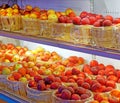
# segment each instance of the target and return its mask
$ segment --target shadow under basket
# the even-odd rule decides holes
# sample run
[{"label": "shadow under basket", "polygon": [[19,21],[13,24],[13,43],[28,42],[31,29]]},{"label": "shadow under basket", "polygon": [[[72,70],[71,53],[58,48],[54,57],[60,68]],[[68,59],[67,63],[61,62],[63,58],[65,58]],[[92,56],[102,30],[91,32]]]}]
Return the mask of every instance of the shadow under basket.
[{"label": "shadow under basket", "polygon": [[115,32],[115,27],[113,26],[110,26],[106,27],[94,27],[91,29],[92,39],[94,43],[95,46],[99,48],[106,49],[110,49],[115,48],[116,41]]},{"label": "shadow under basket", "polygon": [[21,29],[22,29],[22,20],[20,15],[17,15],[13,16],[1,16],[1,19],[2,29],[8,31],[17,31]]},{"label": "shadow under basket", "polygon": [[39,19],[27,18],[22,17],[22,21],[23,25],[24,34],[29,35],[35,36],[40,34],[41,33],[40,29],[41,31],[40,27],[41,29],[40,20]]},{"label": "shadow under basket", "polygon": [[52,90],[39,91],[39,90],[31,88],[27,85],[27,97],[30,98],[31,101],[38,103],[52,103]]}]

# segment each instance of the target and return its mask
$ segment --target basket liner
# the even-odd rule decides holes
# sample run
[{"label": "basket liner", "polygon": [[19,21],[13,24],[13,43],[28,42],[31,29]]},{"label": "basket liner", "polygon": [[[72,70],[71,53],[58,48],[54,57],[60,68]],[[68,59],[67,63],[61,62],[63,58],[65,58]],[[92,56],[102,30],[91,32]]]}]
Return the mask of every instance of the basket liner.
[{"label": "basket liner", "polygon": [[70,41],[70,35],[71,29],[73,25],[72,23],[67,23],[69,24],[63,23],[55,23],[54,22],[53,27],[52,37],[59,40]]},{"label": "basket liner", "polygon": [[114,47],[116,42],[115,33],[115,27],[114,26],[111,26],[107,27],[93,27],[91,30],[92,38],[96,46],[106,48],[113,48]]},{"label": "basket liner", "polygon": [[3,30],[12,31],[16,31],[22,29],[22,20],[20,15],[15,15],[17,16],[1,16],[1,22]]},{"label": "basket liner", "polygon": [[23,29],[26,35],[39,35],[41,33],[40,28],[41,28],[40,21],[39,19],[26,18],[22,17]]},{"label": "basket liner", "polygon": [[52,103],[52,92],[54,91],[51,90],[41,91],[28,87],[28,84],[27,87],[27,94],[28,98],[39,101],[41,102],[39,103],[43,102],[48,103]]},{"label": "basket liner", "polygon": [[90,29],[91,31],[92,26],[90,25],[74,25],[72,29],[71,30],[71,35],[70,33],[71,37],[71,41],[75,43],[86,44],[91,44],[92,37],[91,34]]}]

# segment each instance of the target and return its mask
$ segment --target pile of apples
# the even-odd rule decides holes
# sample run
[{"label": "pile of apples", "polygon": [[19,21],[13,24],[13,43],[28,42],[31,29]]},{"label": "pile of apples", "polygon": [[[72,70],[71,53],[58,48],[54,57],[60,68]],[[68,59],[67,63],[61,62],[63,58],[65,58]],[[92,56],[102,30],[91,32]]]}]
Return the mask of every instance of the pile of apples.
[{"label": "pile of apples", "polygon": [[86,11],[82,11],[79,15],[75,15],[75,14],[72,10],[70,14],[71,15],[64,15],[60,16],[58,20],[59,20],[60,23],[72,23],[76,25],[92,25],[96,27],[109,26],[115,25],[119,23],[120,23],[120,18],[115,18],[110,15],[106,15],[104,16],[100,14],[98,14],[90,13]]}]

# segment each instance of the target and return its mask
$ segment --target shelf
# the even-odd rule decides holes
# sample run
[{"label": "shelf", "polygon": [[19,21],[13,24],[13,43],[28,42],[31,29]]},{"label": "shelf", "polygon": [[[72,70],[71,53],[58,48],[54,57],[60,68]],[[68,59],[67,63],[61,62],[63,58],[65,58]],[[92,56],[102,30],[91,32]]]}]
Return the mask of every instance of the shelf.
[{"label": "shelf", "polygon": [[120,60],[120,51],[114,50],[104,50],[97,48],[91,47],[93,46],[80,45],[76,45],[72,43],[65,42],[51,39],[47,38],[49,39],[39,37],[35,37],[21,34],[22,33],[16,32],[16,33],[14,32],[0,31],[0,36],[1,36],[17,39],[27,41],[38,43],[48,45],[62,48],[72,50],[81,52],[95,55],[106,57]]}]

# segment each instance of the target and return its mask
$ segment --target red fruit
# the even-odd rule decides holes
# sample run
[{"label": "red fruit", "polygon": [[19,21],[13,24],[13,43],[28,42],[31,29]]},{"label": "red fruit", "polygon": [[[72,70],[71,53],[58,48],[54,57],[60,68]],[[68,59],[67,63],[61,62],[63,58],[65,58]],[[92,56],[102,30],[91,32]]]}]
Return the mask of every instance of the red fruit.
[{"label": "red fruit", "polygon": [[111,87],[115,88],[116,86],[115,82],[113,81],[108,80],[107,79],[106,84],[107,87]]},{"label": "red fruit", "polygon": [[36,87],[37,85],[37,84],[34,80],[30,80],[28,83],[28,86],[31,87]]},{"label": "red fruit", "polygon": [[37,85],[37,89],[41,91],[46,90],[46,86],[43,80],[40,80]]},{"label": "red fruit", "polygon": [[99,19],[103,19],[103,15],[98,14],[95,16],[97,20]]},{"label": "red fruit", "polygon": [[78,77],[79,79],[79,77],[86,78],[86,74],[83,72],[79,72],[81,73],[77,75]]},{"label": "red fruit", "polygon": [[62,90],[61,94],[61,98],[64,99],[69,100],[71,97],[71,92],[69,90],[65,89],[63,90]]},{"label": "red fruit", "polygon": [[78,87],[77,89],[76,87],[75,93],[80,95],[86,93],[86,89],[82,87]]},{"label": "red fruit", "polygon": [[98,27],[102,26],[100,25],[102,24],[98,21],[94,22],[93,26]]},{"label": "red fruit", "polygon": [[100,102],[104,99],[103,98],[101,94],[97,93],[95,94],[94,95],[94,100],[96,100]]},{"label": "red fruit", "polygon": [[60,77],[63,82],[67,82],[68,78],[67,76],[62,76]]},{"label": "red fruit", "polygon": [[35,82],[39,82],[39,80],[42,80],[42,77],[38,75],[34,76],[34,78]]},{"label": "red fruit", "polygon": [[55,76],[54,75],[50,75],[46,78],[49,78],[50,81],[54,81],[55,80]]},{"label": "red fruit", "polygon": [[81,18],[78,16],[77,16],[73,18],[73,24],[80,25],[81,21]]},{"label": "red fruit", "polygon": [[61,98],[61,94],[57,94],[56,92],[56,96],[59,98]]},{"label": "red fruit", "polygon": [[85,93],[81,95],[81,99],[86,99],[90,97],[88,94]]},{"label": "red fruit", "polygon": [[69,87],[66,88],[72,93],[70,94],[74,94],[74,92],[75,92],[73,88],[69,86]]},{"label": "red fruit", "polygon": [[104,68],[107,70],[115,70],[115,69],[113,65],[108,65]]},{"label": "red fruit", "polygon": [[113,21],[113,17],[111,15],[107,15],[104,17],[106,20],[110,20],[112,22]]},{"label": "red fruit", "polygon": [[104,91],[104,92],[108,92],[114,89],[112,88],[114,87],[106,87]]},{"label": "red fruit", "polygon": [[60,83],[58,82],[54,82],[50,84],[50,88],[53,89],[57,89],[60,85]]},{"label": "red fruit", "polygon": [[20,73],[16,72],[14,72],[13,75],[14,79],[18,81],[22,76]]},{"label": "red fruit", "polygon": [[73,68],[72,70],[72,74],[75,75],[81,74],[80,73],[80,69],[76,68]]},{"label": "red fruit", "polygon": [[104,70],[105,68],[104,64],[101,63],[99,64],[98,65],[99,70]]},{"label": "red fruit", "polygon": [[119,103],[119,99],[115,97],[108,97],[108,99],[109,103]]},{"label": "red fruit", "polygon": [[85,82],[81,84],[81,88],[82,87],[86,89],[90,89],[90,84],[86,82]]},{"label": "red fruit", "polygon": [[57,82],[61,83],[62,82],[60,78],[61,77],[54,77],[56,78],[52,81]]},{"label": "red fruit", "polygon": [[71,99],[72,100],[80,100],[82,98],[77,94],[72,94]]},{"label": "red fruit", "polygon": [[100,83],[98,81],[93,79],[92,81],[91,79],[91,85],[95,84],[96,83]]},{"label": "red fruit", "polygon": [[99,92],[99,90],[100,90],[102,85],[99,83],[95,83],[91,86],[91,90],[94,92]]},{"label": "red fruit", "polygon": [[61,91],[67,88],[66,87],[62,85],[61,84],[58,88],[58,93],[59,93],[63,92]]},{"label": "red fruit", "polygon": [[97,78],[97,80],[101,85],[105,85],[106,83],[106,82],[105,78]]},{"label": "red fruit", "polygon": [[83,10],[80,14],[81,19],[82,18],[85,18],[88,14],[88,12],[84,11]]},{"label": "red fruit", "polygon": [[114,20],[113,18],[113,23],[116,24],[120,23],[120,18],[115,18]]},{"label": "red fruit", "polygon": [[81,24],[84,25],[89,25],[90,24],[90,20],[86,17],[81,19]]},{"label": "red fruit", "polygon": [[72,74],[72,70],[68,70],[65,72],[65,76],[71,76]]},{"label": "red fruit", "polygon": [[44,73],[43,70],[39,69],[37,72],[41,75],[45,74]]},{"label": "red fruit", "polygon": [[75,82],[75,80],[73,79],[68,79],[67,83],[68,82],[76,83]]},{"label": "red fruit", "polygon": [[58,18],[58,21],[61,23],[66,23],[66,16],[62,15]]},{"label": "red fruit", "polygon": [[82,86],[80,85],[84,83],[84,79],[80,78],[82,79],[77,80],[77,85],[80,86]]},{"label": "red fruit", "polygon": [[67,17],[66,22],[67,23],[73,23],[73,20],[69,17]]},{"label": "red fruit", "polygon": [[78,63],[79,59],[77,56],[71,56],[68,58],[69,62],[76,63],[74,64]]},{"label": "red fruit", "polygon": [[117,77],[114,75],[110,75],[106,78],[109,80],[112,80],[116,82],[118,81],[118,77]]},{"label": "red fruit", "polygon": [[87,73],[88,74],[93,74],[90,69],[90,66],[87,64],[83,66],[83,72]]},{"label": "red fruit", "polygon": [[85,80],[83,80],[91,85],[92,80],[89,78],[85,78]]},{"label": "red fruit", "polygon": [[90,16],[89,19],[91,25],[93,25],[96,21],[97,20],[96,17],[92,16]]},{"label": "red fruit", "polygon": [[98,61],[96,60],[91,60],[89,64],[90,64],[91,67],[96,66],[98,66]]},{"label": "red fruit", "polygon": [[119,79],[120,77],[120,71],[119,69],[116,73],[116,75]]},{"label": "red fruit", "polygon": [[5,46],[7,46],[7,49],[11,49],[11,50],[15,48],[15,45],[11,43],[9,43]]},{"label": "red fruit", "polygon": [[111,26],[112,25],[112,21],[108,20],[104,20],[102,24],[104,26]]},{"label": "red fruit", "polygon": [[98,73],[98,75],[105,75],[105,70],[99,70]]},{"label": "red fruit", "polygon": [[96,66],[92,67],[90,69],[93,74],[96,75],[98,74],[98,69],[100,69]]}]

